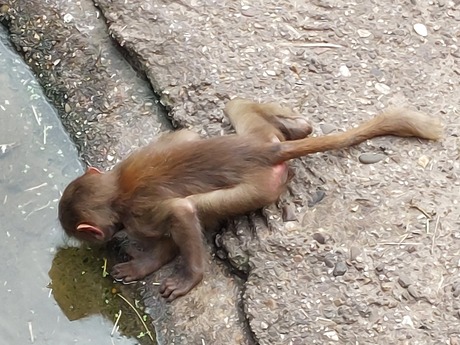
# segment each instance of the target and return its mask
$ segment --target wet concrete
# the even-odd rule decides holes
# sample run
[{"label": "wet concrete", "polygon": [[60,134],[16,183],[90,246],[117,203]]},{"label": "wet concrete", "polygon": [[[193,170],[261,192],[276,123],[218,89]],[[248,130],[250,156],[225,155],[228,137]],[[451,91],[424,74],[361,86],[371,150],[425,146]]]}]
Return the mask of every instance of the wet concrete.
[{"label": "wet concrete", "polygon": [[[142,76],[129,74],[133,70],[108,38],[102,18],[95,7],[91,7],[89,2],[76,4],[56,1],[44,6],[30,6],[28,1],[15,1],[9,3],[4,21],[11,32],[11,38],[16,47],[24,53],[25,60],[35,69],[50,98],[59,109],[64,124],[75,141],[85,162],[99,167],[108,168],[136,146],[146,142],[162,128],[167,128],[158,108],[154,108],[150,97],[140,97],[142,90],[150,90]],[[227,266],[211,258],[206,273],[206,280],[199,291],[204,301],[192,302],[199,311],[194,324],[190,324],[188,303],[166,304],[152,295],[157,295],[156,277],[151,277],[147,284],[138,286],[143,292],[155,324],[159,341],[169,343],[183,339],[192,339],[196,342],[226,341],[247,343],[250,339],[245,318],[238,301],[241,290],[241,280],[231,275]],[[125,67],[121,69],[113,68],[121,63]],[[220,321],[225,319],[225,327],[221,328]],[[169,271],[160,271],[160,277]],[[205,308],[208,303],[215,308]],[[100,59],[100,51],[104,58]],[[49,61],[59,61],[55,64]]]},{"label": "wet concrete", "polygon": [[[84,319],[85,314],[70,318],[53,297],[53,290],[48,272],[57,253],[69,251],[61,246],[66,245],[57,218],[57,203],[62,189],[68,181],[82,171],[77,152],[63,127],[55,109],[49,104],[31,71],[8,43],[6,30],[0,27],[0,180],[0,210],[2,243],[0,272],[1,280],[0,299],[3,311],[0,318],[0,337],[3,344],[69,344],[73,343],[90,344],[100,344],[109,341],[114,313],[105,319],[96,313]],[[92,257],[87,253],[67,260],[65,269],[54,277],[54,284],[59,285],[72,271],[81,276],[82,270],[75,271],[78,259]],[[139,343],[136,339],[127,339],[115,331],[112,344],[126,345]],[[72,309],[88,309],[88,300],[73,300]],[[71,281],[61,293],[65,297],[75,286],[75,281]],[[82,293],[88,291],[89,283],[77,285]],[[101,286],[103,279],[98,275],[91,283]],[[100,295],[93,293],[93,301],[103,301]]]}]

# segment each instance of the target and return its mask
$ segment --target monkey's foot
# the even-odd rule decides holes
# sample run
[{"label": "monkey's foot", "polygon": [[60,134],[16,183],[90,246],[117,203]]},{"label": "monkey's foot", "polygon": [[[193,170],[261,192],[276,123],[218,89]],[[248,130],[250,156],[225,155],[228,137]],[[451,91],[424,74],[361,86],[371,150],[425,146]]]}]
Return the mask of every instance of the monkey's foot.
[{"label": "monkey's foot", "polygon": [[203,273],[199,272],[191,273],[187,272],[186,274],[178,275],[165,279],[162,283],[159,290],[162,297],[168,301],[172,301],[178,297],[182,296],[186,294],[201,281],[203,277]]},{"label": "monkey's foot", "polygon": [[302,117],[297,115],[287,116],[281,115],[277,115],[270,119],[270,120],[283,134],[287,140],[295,140],[302,139],[306,137],[312,133],[312,126],[310,122]]},{"label": "monkey's foot", "polygon": [[146,257],[138,259],[133,259],[127,262],[116,264],[112,269],[111,274],[114,279],[122,281],[126,283],[142,279],[149,274],[159,269],[162,265],[156,260],[152,258]]}]

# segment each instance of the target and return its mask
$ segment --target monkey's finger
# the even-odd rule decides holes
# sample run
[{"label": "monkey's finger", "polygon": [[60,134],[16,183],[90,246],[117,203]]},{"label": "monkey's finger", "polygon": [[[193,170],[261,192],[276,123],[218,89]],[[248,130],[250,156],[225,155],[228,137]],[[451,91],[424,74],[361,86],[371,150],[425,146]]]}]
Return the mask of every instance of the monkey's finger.
[{"label": "monkey's finger", "polygon": [[172,291],[171,287],[172,287],[173,284],[172,279],[168,278],[164,280],[163,281],[160,286],[159,291],[163,298],[164,297],[168,297]]},{"label": "monkey's finger", "polygon": [[160,295],[168,301],[171,301],[178,297],[186,293],[181,294],[181,290],[183,290],[178,287],[181,285],[176,279],[169,278],[164,280],[162,285],[160,288]]},{"label": "monkey's finger", "polygon": [[110,273],[113,278],[118,282],[120,282],[126,284],[131,284],[136,282],[139,278],[139,277],[136,271],[136,267],[130,262],[126,262],[128,263],[122,263],[115,265],[112,269]]},{"label": "monkey's finger", "polygon": [[192,281],[170,278],[165,279],[160,287],[160,293],[162,297],[166,299],[166,301],[170,302],[181,296],[187,294],[195,284]]}]

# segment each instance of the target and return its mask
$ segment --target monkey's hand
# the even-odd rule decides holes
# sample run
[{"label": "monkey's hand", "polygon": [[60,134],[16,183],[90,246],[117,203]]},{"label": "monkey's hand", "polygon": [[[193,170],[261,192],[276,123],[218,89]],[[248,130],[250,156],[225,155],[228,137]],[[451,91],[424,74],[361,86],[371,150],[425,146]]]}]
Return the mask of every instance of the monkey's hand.
[{"label": "monkey's hand", "polygon": [[153,257],[149,257],[145,256],[145,257],[133,259],[127,262],[116,264],[112,269],[111,274],[114,279],[127,283],[142,279],[149,274],[154,272],[160,268],[164,264],[157,260]]},{"label": "monkey's hand", "polygon": [[127,262],[116,264],[112,269],[111,275],[117,280],[121,280],[124,282],[130,282],[142,279],[146,276],[156,271],[164,265],[172,260],[178,254],[178,249],[174,242],[169,238],[163,238],[147,245],[141,250],[140,250],[134,246],[129,246],[129,254],[133,259]]},{"label": "monkey's hand", "polygon": [[186,294],[202,280],[203,276],[203,272],[180,272],[182,273],[169,278],[165,279],[162,283],[159,291],[163,298],[170,302],[177,298]]}]

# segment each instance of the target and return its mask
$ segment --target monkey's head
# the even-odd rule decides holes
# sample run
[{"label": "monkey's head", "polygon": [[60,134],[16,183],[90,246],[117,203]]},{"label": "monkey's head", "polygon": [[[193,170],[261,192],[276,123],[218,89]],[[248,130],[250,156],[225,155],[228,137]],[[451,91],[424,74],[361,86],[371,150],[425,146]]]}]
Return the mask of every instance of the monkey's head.
[{"label": "monkey's head", "polygon": [[59,219],[62,226],[66,233],[70,236],[86,242],[101,243],[109,241],[116,232],[118,220],[117,213],[113,210],[112,205],[116,195],[116,187],[109,173],[105,174],[100,172],[98,169],[90,167],[85,174],[72,181],[65,189],[59,203]]}]

